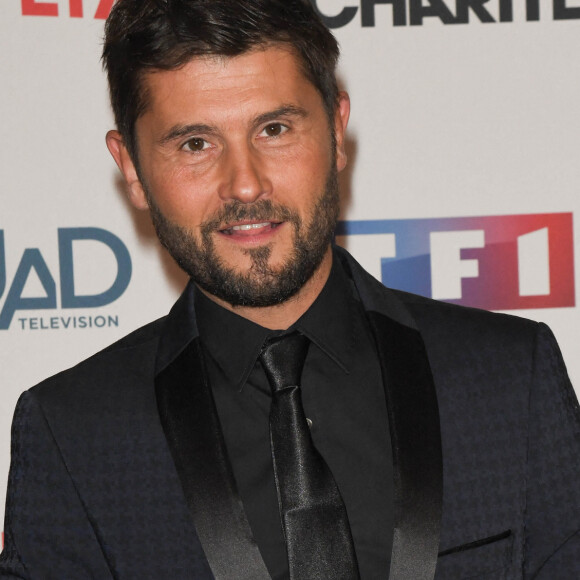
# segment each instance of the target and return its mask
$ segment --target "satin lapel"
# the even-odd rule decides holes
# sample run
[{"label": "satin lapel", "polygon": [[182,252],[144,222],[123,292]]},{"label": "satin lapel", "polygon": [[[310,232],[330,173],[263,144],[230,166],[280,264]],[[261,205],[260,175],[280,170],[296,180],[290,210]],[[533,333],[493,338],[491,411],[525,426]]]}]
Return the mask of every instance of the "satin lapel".
[{"label": "satin lapel", "polygon": [[239,497],[227,455],[211,391],[207,382],[199,340],[195,339],[156,377],[156,395],[161,421],[195,526],[211,568],[216,580],[266,580],[270,577],[254,540]]},{"label": "satin lapel", "polygon": [[430,368],[422,339],[418,331],[377,312],[367,312],[376,342],[384,381],[393,451],[394,483],[394,531],[390,573],[391,580],[430,580],[434,578],[439,541],[443,486],[441,440],[437,400]]},{"label": "satin lapel", "polygon": [[372,277],[346,251],[335,247],[336,254],[352,277],[367,314],[376,343],[381,366],[388,410],[389,425],[392,443],[394,478],[394,532],[390,574],[390,580],[430,580],[434,578],[439,543],[443,493],[443,478],[441,437],[437,397],[424,342],[411,314],[405,305],[395,294]]}]

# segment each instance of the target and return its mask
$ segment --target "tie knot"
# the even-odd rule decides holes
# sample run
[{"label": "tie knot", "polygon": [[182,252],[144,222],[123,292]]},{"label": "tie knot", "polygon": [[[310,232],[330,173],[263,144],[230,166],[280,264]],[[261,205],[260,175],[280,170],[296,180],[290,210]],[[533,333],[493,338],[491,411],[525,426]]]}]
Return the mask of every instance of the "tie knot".
[{"label": "tie knot", "polygon": [[266,340],[259,357],[271,387],[274,392],[289,386],[300,386],[301,376],[310,342],[307,337],[297,332],[291,334],[274,337]]}]

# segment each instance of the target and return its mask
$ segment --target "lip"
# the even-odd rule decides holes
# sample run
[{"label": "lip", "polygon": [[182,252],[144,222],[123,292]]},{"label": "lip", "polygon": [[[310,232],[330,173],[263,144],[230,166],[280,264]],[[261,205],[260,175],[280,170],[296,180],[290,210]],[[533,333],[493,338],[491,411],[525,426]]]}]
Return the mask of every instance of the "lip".
[{"label": "lip", "polygon": [[247,220],[229,224],[226,227],[219,230],[220,235],[229,240],[241,243],[254,244],[258,244],[267,241],[278,232],[285,222],[265,220]]}]

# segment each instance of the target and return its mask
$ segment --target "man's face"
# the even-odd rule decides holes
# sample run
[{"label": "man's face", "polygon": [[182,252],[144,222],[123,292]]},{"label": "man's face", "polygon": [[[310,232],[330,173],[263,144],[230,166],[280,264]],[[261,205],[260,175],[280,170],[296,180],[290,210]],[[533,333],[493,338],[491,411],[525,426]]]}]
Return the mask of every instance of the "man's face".
[{"label": "man's face", "polygon": [[343,94],[332,128],[319,93],[303,74],[293,53],[285,48],[274,47],[253,51],[234,58],[203,57],[194,59],[181,69],[149,73],[144,80],[149,99],[149,107],[136,126],[139,162],[139,174],[124,151],[117,160],[129,184],[131,201],[138,207],[149,207],[159,237],[175,259],[204,290],[232,305],[269,306],[283,302],[296,293],[320,269],[330,267],[330,242],[338,214],[337,172],[344,167],[343,136],[348,114],[348,99]]}]

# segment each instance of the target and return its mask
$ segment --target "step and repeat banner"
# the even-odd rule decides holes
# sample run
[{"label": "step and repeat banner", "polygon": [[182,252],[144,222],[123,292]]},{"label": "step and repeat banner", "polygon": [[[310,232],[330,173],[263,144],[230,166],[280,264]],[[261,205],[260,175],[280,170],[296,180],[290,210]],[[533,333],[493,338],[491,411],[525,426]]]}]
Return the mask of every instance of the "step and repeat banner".
[{"label": "step and repeat banner", "polygon": [[[438,299],[547,321],[559,339],[573,382],[580,387],[580,315],[576,303],[580,202],[580,0],[316,0],[315,5],[342,45],[340,83],[350,93],[353,107],[348,142],[349,166],[341,177],[343,211],[337,239],[383,283]],[[0,13],[0,496],[2,505],[9,462],[10,421],[19,394],[42,379],[72,365],[143,324],[166,313],[187,280],[158,246],[146,214],[133,211],[125,200],[122,182],[105,146],[105,132],[113,126],[100,59],[104,21],[114,0],[2,0]]]}]

